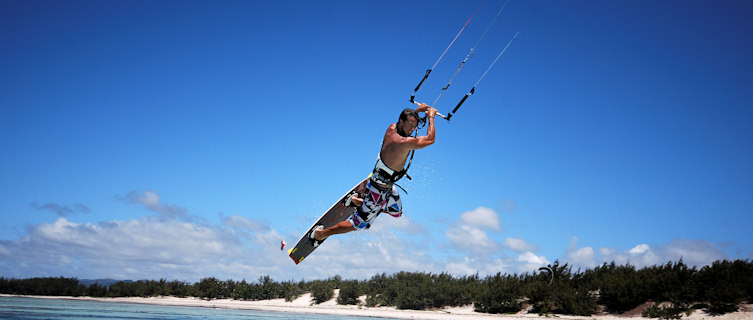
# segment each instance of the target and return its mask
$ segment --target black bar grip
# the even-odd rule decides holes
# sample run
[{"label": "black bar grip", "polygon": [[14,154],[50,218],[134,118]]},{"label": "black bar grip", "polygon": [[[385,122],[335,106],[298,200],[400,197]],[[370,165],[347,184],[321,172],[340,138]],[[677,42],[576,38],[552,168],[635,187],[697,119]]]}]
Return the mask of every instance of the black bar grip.
[{"label": "black bar grip", "polygon": [[428,77],[432,70],[433,69],[428,69],[422,80],[421,80],[417,86],[414,90],[414,92],[417,92],[421,86]]},{"label": "black bar grip", "polygon": [[466,100],[469,96],[469,94],[466,94],[460,101],[453,110],[452,113],[455,113],[459,108]]},{"label": "black bar grip", "polygon": [[475,90],[475,87],[473,87],[468,94],[465,95],[452,111],[451,114],[454,114],[459,108],[466,100],[470,95],[474,94]]}]

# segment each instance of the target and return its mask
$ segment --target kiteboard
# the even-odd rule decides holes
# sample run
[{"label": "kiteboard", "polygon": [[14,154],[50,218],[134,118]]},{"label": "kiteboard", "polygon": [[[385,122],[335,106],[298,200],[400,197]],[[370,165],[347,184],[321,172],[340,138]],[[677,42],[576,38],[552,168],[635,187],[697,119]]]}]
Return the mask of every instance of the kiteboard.
[{"label": "kiteboard", "polygon": [[347,219],[355,212],[356,208],[352,206],[346,206],[345,203],[348,197],[352,195],[354,191],[360,194],[365,190],[369,178],[368,177],[348,191],[331,206],[303,235],[293,248],[288,250],[289,255],[296,265],[313,252],[318,247],[313,239],[309,236],[316,226],[321,225],[326,229],[331,227],[338,223]]}]

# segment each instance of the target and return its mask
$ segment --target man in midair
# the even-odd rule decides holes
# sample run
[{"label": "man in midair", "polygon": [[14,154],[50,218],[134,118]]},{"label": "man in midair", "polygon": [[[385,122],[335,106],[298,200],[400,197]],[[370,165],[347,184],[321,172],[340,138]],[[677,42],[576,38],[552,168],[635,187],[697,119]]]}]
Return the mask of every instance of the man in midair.
[{"label": "man in midair", "polygon": [[[424,148],[435,142],[435,131],[434,120],[437,110],[425,104],[421,104],[417,109],[406,108],[400,114],[398,122],[390,125],[385,133],[378,159],[363,194],[353,194],[346,201],[346,205],[355,206],[356,210],[350,218],[326,229],[318,225],[309,236],[317,245],[329,236],[369,228],[372,221],[380,212],[386,212],[394,217],[399,217],[403,214],[398,191],[393,184],[404,176],[408,170],[404,168],[411,151]],[[426,113],[428,125],[426,135],[415,137],[411,136],[418,125],[420,112]]]}]

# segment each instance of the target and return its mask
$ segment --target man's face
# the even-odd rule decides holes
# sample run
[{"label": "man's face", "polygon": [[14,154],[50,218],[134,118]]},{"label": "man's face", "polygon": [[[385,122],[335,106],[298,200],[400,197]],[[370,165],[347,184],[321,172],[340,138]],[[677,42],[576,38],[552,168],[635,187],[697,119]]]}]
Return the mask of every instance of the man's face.
[{"label": "man's face", "polygon": [[418,120],[414,117],[410,117],[410,116],[405,120],[399,122],[400,129],[398,132],[402,131],[405,135],[404,136],[406,137],[411,135],[415,129],[417,125]]}]

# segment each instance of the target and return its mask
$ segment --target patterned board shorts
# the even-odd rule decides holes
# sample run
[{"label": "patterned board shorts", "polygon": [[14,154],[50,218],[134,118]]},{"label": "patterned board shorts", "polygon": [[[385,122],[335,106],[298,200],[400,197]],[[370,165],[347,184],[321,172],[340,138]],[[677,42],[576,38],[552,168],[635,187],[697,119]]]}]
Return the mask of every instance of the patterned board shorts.
[{"label": "patterned board shorts", "polygon": [[385,212],[394,217],[400,217],[402,214],[402,206],[398,190],[394,185],[388,188],[383,189],[378,187],[369,180],[363,198],[363,203],[349,219],[349,221],[354,228],[358,230],[367,229],[371,226],[371,222],[380,212]]}]

